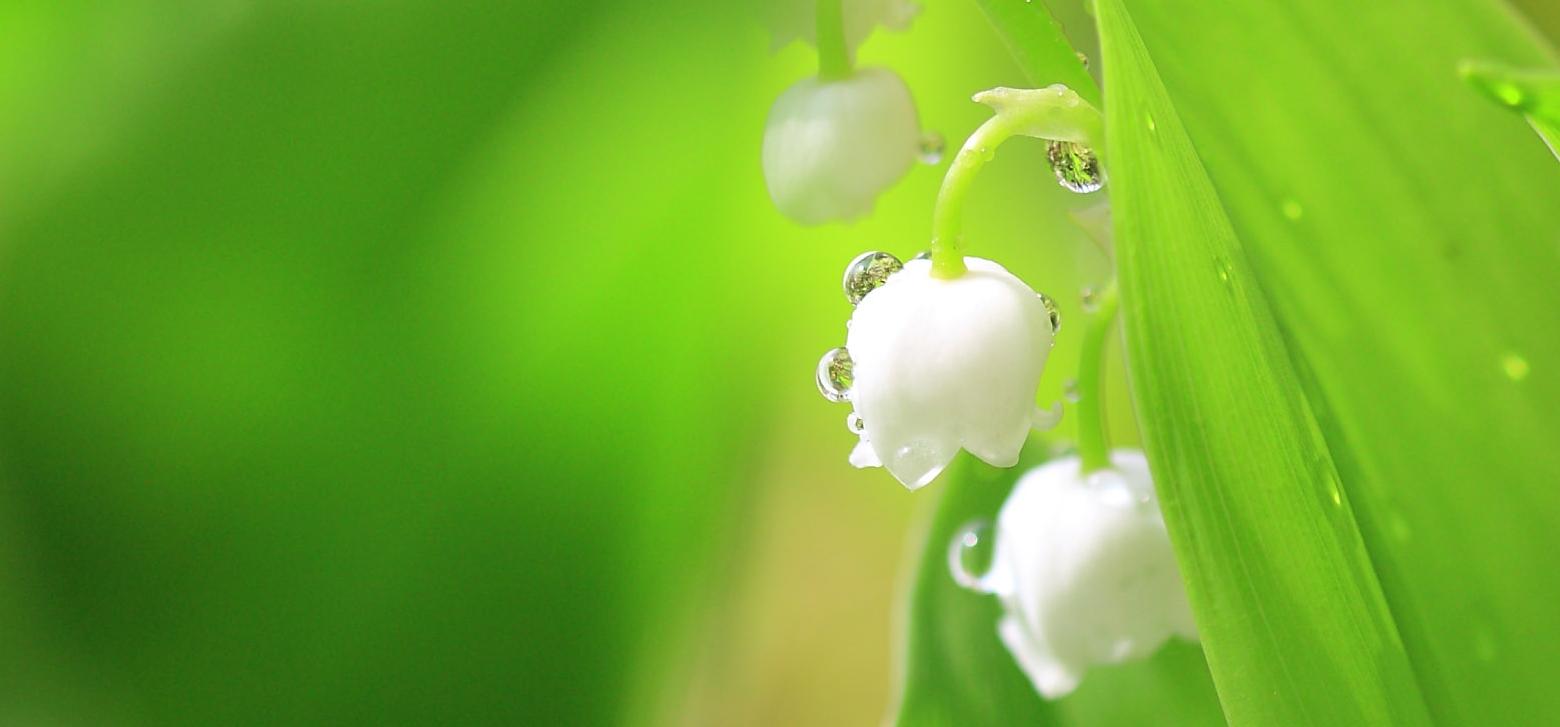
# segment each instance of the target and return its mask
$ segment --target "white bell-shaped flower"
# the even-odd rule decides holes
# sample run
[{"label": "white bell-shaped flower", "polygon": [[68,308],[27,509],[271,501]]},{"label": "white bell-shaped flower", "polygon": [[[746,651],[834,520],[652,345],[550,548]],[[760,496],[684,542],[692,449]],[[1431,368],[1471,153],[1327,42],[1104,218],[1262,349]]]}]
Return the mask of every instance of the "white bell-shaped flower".
[{"label": "white bell-shaped flower", "polygon": [[804,79],[785,91],[772,106],[765,128],[762,156],[764,174],[770,196],[782,213],[803,224],[818,224],[832,220],[851,220],[870,212],[878,195],[904,176],[917,160],[921,135],[914,102],[904,82],[893,71],[867,67],[839,80]]},{"label": "white bell-shaped flower", "polygon": [[907,487],[914,490],[929,483],[949,464],[961,447],[994,467],[1014,466],[1031,428],[1052,426],[1057,415],[1035,407],[1037,388],[1056,331],[1050,302],[995,262],[969,256],[967,273],[952,279],[934,277],[930,260],[913,259],[860,300],[850,321],[846,346],[852,363],[850,397],[859,418],[861,441],[849,459],[856,467],[882,466]]},{"label": "white bell-shaped flower", "polygon": [[[918,4],[907,0],[843,0],[841,4],[844,39],[849,49],[855,49],[879,26],[895,31],[906,31],[922,8]],[[768,4],[774,49],[779,49],[798,39],[816,45],[817,11],[817,0],[777,0]]]},{"label": "white bell-shaped flower", "polygon": [[1150,656],[1173,634],[1196,641],[1196,629],[1143,453],[1133,450],[1114,450],[1111,468],[1083,475],[1077,456],[1052,461],[1022,476],[998,515],[991,566],[981,586],[1000,597],[1006,614],[998,624],[999,637],[1043,697],[1055,699],[1072,692],[1090,666],[1121,663]]}]

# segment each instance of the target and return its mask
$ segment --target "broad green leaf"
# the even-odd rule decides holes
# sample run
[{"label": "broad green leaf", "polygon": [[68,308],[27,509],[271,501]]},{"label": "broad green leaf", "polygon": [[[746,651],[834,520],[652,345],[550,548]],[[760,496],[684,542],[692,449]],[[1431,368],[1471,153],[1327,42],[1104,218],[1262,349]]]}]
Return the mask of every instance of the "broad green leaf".
[{"label": "broad green leaf", "polygon": [[[1547,724],[1560,709],[1551,673],[1560,640],[1560,578],[1553,577],[1553,554],[1560,550],[1560,376],[1560,252],[1560,170],[1520,118],[1486,102],[1457,78],[1463,58],[1496,58],[1519,67],[1555,67],[1553,53],[1499,2],[1476,0],[1438,2],[1174,3],[1127,0],[1150,56],[1245,250],[1255,282],[1268,301],[1335,463],[1427,704],[1437,722],[1447,724]],[[1158,392],[1134,364],[1135,393],[1146,420],[1167,396],[1198,407],[1197,437],[1225,418],[1202,388]],[[1135,98],[1106,54],[1110,118],[1138,122],[1120,103]],[[1118,158],[1133,148],[1113,138],[1117,201],[1142,182]],[[1309,618],[1330,605],[1309,591],[1284,594]],[[1159,335],[1178,338],[1201,324],[1198,311],[1176,308],[1182,321]],[[1209,652],[1221,691],[1250,677],[1225,670]],[[1286,655],[1322,640],[1337,638],[1316,632],[1282,644]],[[1307,702],[1324,706],[1346,692],[1312,692]],[[1110,2],[1101,24],[1120,22],[1119,2]],[[1173,185],[1138,191],[1163,199]],[[1148,237],[1137,249],[1154,250],[1166,241]],[[1285,564],[1264,559],[1252,568],[1281,569]],[[1273,656],[1251,642],[1252,659]],[[1247,614],[1273,622],[1275,611]]]},{"label": "broad green leaf", "polygon": [[1033,84],[1040,85],[1062,83],[1071,88],[1092,105],[1099,108],[1101,101],[1100,90],[1044,4],[1031,2],[1014,2],[1010,0],[979,0],[979,5],[1012,52],[1019,65]]},{"label": "broad green leaf", "polygon": [[996,625],[1002,610],[996,598],[961,589],[950,576],[946,555],[953,537],[967,523],[993,520],[1020,474],[1043,461],[1044,444],[1031,441],[1019,466],[1009,470],[993,469],[964,454],[936,486],[937,500],[929,507],[930,518],[918,535],[917,562],[910,587],[905,662],[896,722],[901,725],[1136,725],[1154,723],[1192,726],[1222,724],[1221,714],[1201,651],[1195,646],[1175,639],[1147,662],[1091,670],[1077,692],[1053,703],[1042,700],[997,637]]},{"label": "broad green leaf", "polygon": [[1425,707],[1327,448],[1246,256],[1131,19],[1119,0],[1102,0],[1097,7],[1107,89],[1107,138],[1111,153],[1111,200],[1133,395],[1156,482],[1225,713],[1233,724],[1413,724],[1427,722]]}]

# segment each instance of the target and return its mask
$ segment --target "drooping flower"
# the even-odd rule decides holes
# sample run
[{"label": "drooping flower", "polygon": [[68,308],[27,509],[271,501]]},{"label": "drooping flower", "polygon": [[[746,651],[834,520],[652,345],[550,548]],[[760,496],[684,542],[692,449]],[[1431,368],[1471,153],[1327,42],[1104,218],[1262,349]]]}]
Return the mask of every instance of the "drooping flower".
[{"label": "drooping flower", "polygon": [[1174,634],[1195,642],[1198,636],[1152,484],[1148,464],[1141,451],[1113,450],[1110,468],[1083,475],[1077,456],[1052,461],[1022,476],[998,515],[991,569],[982,579],[984,588],[999,596],[1005,612],[998,626],[999,637],[1042,696],[1053,699],[1070,694],[1090,667],[1147,658]]},{"label": "drooping flower", "polygon": [[883,466],[907,488],[916,489],[935,479],[962,447],[992,466],[1013,467],[1031,428],[1052,426],[1057,415],[1035,406],[1037,389],[1056,328],[1054,309],[1047,299],[993,261],[968,257],[966,274],[950,279],[933,276],[930,260],[914,259],[880,281],[861,298],[848,325],[849,398],[859,418],[860,442],[849,459],[857,467]]},{"label": "drooping flower", "polygon": [[[879,26],[895,31],[907,30],[921,9],[918,4],[904,0],[844,0],[841,4],[844,39],[849,49],[855,49]],[[798,39],[816,46],[817,4],[816,0],[780,0],[769,4],[773,48],[777,50]]]},{"label": "drooping flower", "polygon": [[870,212],[878,195],[899,180],[914,165],[920,150],[921,133],[911,92],[897,74],[882,68],[859,69],[842,79],[805,78],[788,89],[775,101],[766,123],[762,156],[765,180],[772,200],[784,215],[804,224],[818,224],[833,220],[851,220]]}]

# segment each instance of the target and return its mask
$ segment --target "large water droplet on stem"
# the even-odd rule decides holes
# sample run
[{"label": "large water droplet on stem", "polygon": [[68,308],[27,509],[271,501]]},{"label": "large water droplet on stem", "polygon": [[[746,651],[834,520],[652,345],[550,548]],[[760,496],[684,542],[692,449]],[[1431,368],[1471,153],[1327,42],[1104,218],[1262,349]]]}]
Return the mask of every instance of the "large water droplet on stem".
[{"label": "large water droplet on stem", "polygon": [[991,588],[985,577],[990,572],[995,540],[995,530],[989,521],[981,520],[966,524],[957,531],[949,545],[947,555],[950,572],[955,582],[963,588],[983,593],[991,593]]},{"label": "large water droplet on stem", "polygon": [[1053,140],[1048,143],[1047,152],[1048,161],[1060,184],[1071,191],[1079,193],[1090,193],[1099,190],[1103,184],[1103,176],[1097,154],[1087,146],[1073,142]]},{"label": "large water droplet on stem", "polygon": [[848,401],[853,380],[853,363],[847,348],[837,347],[826,352],[820,360],[816,372],[816,383],[821,394],[832,403]]},{"label": "large water droplet on stem", "polygon": [[890,276],[903,268],[901,261],[889,253],[876,251],[861,254],[848,265],[844,275],[843,286],[846,297],[852,305],[856,305],[869,293],[884,284]]}]

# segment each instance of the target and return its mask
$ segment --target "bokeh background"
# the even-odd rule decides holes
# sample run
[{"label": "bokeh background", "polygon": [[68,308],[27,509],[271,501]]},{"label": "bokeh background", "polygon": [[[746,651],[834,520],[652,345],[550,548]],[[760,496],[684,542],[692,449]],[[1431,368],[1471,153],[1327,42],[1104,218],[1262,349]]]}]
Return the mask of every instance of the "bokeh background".
[{"label": "bokeh background", "polygon": [[[757,4],[237,0],[102,3],[9,0],[0,18],[0,725],[234,724],[873,724],[891,703],[897,592],[910,546],[938,488],[909,493],[882,472],[851,470],[845,408],[822,401],[811,382],[817,356],[842,341],[849,308],[838,287],[845,262],[868,248],[910,257],[925,246],[941,167],[918,166],[860,223],[801,229],[772,210],[762,183],[758,151],[768,103],[815,66],[809,47],[771,48]],[[1053,183],[1040,143],[1020,139],[987,169],[970,200],[968,232],[974,251],[996,257],[1075,316],[1080,286],[1103,279],[1107,262],[1066,215],[1093,202]],[[931,3],[909,32],[871,37],[860,58],[896,69],[914,90],[925,128],[945,134],[950,150],[988,114],[968,96],[993,85],[1030,85],[972,2]],[[1075,367],[1077,338],[1062,335],[1041,392],[1055,400]],[[1112,419],[1118,442],[1136,441],[1119,364],[1110,370]],[[1087,16],[1061,2],[1064,23],[1087,48]]]}]

